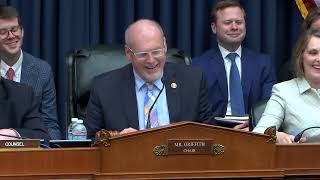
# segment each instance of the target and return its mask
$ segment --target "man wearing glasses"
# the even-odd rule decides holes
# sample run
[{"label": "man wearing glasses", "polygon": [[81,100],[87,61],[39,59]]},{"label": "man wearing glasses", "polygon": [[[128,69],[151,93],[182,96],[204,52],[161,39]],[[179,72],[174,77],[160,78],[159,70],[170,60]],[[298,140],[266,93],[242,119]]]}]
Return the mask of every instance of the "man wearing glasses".
[{"label": "man wearing glasses", "polygon": [[[95,77],[92,84],[90,99],[87,108],[87,118],[85,122],[87,129],[89,138],[93,138],[96,132],[102,129],[117,131],[121,133],[127,133],[148,128],[154,128],[174,122],[185,120],[213,123],[212,118],[211,106],[208,101],[208,92],[205,78],[202,72],[183,65],[166,62],[166,55],[167,49],[166,40],[162,29],[159,24],[154,21],[142,19],[137,21],[129,26],[125,33],[125,53],[128,59],[131,63],[119,69]],[[154,104],[153,108],[150,107]]]},{"label": "man wearing glasses", "polygon": [[60,139],[61,137],[58,123],[56,105],[56,95],[53,77],[50,65],[46,62],[35,57],[21,50],[22,42],[23,44],[24,30],[21,20],[17,11],[14,7],[4,5],[0,5],[0,44],[1,72],[1,76],[7,79],[28,85],[32,87],[38,101],[40,105],[39,109],[42,120],[48,130],[49,134],[52,139]]}]

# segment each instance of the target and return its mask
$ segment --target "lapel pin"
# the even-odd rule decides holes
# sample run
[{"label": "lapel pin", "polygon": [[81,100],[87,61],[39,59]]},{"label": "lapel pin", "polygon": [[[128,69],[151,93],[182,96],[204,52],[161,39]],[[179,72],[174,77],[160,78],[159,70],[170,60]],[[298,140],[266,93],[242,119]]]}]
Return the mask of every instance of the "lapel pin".
[{"label": "lapel pin", "polygon": [[176,89],[177,88],[177,84],[173,82],[172,84],[171,82],[171,88]]}]

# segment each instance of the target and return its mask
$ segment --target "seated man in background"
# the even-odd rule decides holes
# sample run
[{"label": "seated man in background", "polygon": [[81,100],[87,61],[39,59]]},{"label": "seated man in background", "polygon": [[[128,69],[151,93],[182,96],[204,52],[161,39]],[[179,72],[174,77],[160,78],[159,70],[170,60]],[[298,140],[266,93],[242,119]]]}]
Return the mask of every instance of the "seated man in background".
[{"label": "seated man in background", "polygon": [[[320,29],[312,29],[302,33],[295,45],[292,55],[292,59],[294,66],[295,78],[291,80],[274,85],[272,91],[272,95],[268,102],[262,117],[253,131],[260,133],[264,133],[265,129],[271,126],[276,126],[277,130],[281,127],[283,132],[277,132],[277,143],[294,143],[294,136],[301,132],[304,129],[315,126],[319,126],[320,120],[320,50]],[[315,141],[320,142],[320,129],[311,129],[305,132],[303,141],[307,140],[309,142]]]},{"label": "seated man in background", "polygon": [[[274,68],[270,56],[258,53],[243,47],[241,44],[246,35],[245,11],[238,1],[234,1],[227,0],[220,1],[211,9],[211,27],[212,31],[216,36],[218,46],[209,50],[199,57],[193,58],[192,65],[199,67],[205,72],[208,82],[209,94],[209,98],[213,106],[213,112],[215,116],[222,117],[226,115],[239,116],[244,116],[248,114],[253,104],[259,101],[270,97],[272,87],[276,82],[276,77]],[[246,123],[233,127],[239,129],[246,128],[248,124]]]},{"label": "seated man in background", "polygon": [[14,7],[4,5],[0,5],[0,59],[2,67],[0,70],[2,76],[10,80],[28,85],[32,87],[36,98],[40,104],[39,108],[40,116],[46,127],[51,138],[54,139],[61,139],[60,131],[57,117],[56,98],[56,94],[52,71],[50,65],[46,62],[29,54],[21,49],[24,35],[24,29],[19,15],[17,11]]},{"label": "seated man in background", "polygon": [[[128,59],[131,63],[119,69],[99,75],[93,80],[90,97],[87,109],[87,116],[85,123],[88,133],[88,138],[93,138],[96,132],[103,129],[119,131],[121,133],[126,133],[148,128],[152,128],[168,124],[174,122],[186,120],[210,123],[215,123],[212,119],[212,109],[208,99],[207,83],[204,74],[199,70],[193,69],[184,65],[171,63],[166,63],[166,55],[167,49],[166,40],[162,29],[157,22],[150,20],[139,20],[128,27],[125,33],[125,53]],[[160,94],[159,99],[155,102],[156,96]],[[153,103],[155,104],[151,112],[150,109]]]},{"label": "seated man in background", "polygon": [[4,79],[0,77],[0,140],[16,139],[22,137],[24,138],[41,139],[48,141],[49,137],[41,119],[38,111],[39,107],[31,87],[8,80]]}]

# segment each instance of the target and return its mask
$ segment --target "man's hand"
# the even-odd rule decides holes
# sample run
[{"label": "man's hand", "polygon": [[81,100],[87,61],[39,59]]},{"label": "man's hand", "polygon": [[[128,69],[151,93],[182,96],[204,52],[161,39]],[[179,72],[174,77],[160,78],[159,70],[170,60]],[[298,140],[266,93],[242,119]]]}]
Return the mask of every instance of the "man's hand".
[{"label": "man's hand", "polygon": [[[0,140],[14,140],[19,139],[19,138],[15,131],[11,129],[0,129]],[[1,136],[4,135],[12,136],[13,137]],[[18,138],[15,138],[16,137]]]},{"label": "man's hand", "polygon": [[130,128],[123,129],[120,133],[120,134],[124,134],[134,132],[138,130],[135,129],[130,127]]},{"label": "man's hand", "polygon": [[233,127],[233,129],[239,129],[245,131],[247,131],[248,133],[249,129],[249,122],[247,121],[243,122],[245,123],[239,124]]},{"label": "man's hand", "polygon": [[[276,134],[277,138],[277,143],[282,144],[290,144],[295,143],[294,140],[294,136],[283,132],[278,132],[277,130]],[[305,142],[306,140],[306,138],[301,138],[299,142],[296,143],[298,143]]]}]

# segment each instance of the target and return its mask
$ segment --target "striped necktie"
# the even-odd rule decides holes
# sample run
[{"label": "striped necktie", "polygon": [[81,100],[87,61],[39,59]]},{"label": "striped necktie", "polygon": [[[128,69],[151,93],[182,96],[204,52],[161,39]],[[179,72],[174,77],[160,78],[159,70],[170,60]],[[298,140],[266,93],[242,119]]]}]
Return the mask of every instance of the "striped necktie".
[{"label": "striped necktie", "polygon": [[153,93],[154,87],[154,85],[152,84],[146,84],[147,89],[146,94],[144,100],[144,115],[146,124],[146,128],[151,128],[158,127],[159,125],[157,111],[156,106],[155,104],[150,114],[150,123],[148,123],[148,118],[150,109],[156,98]]}]

